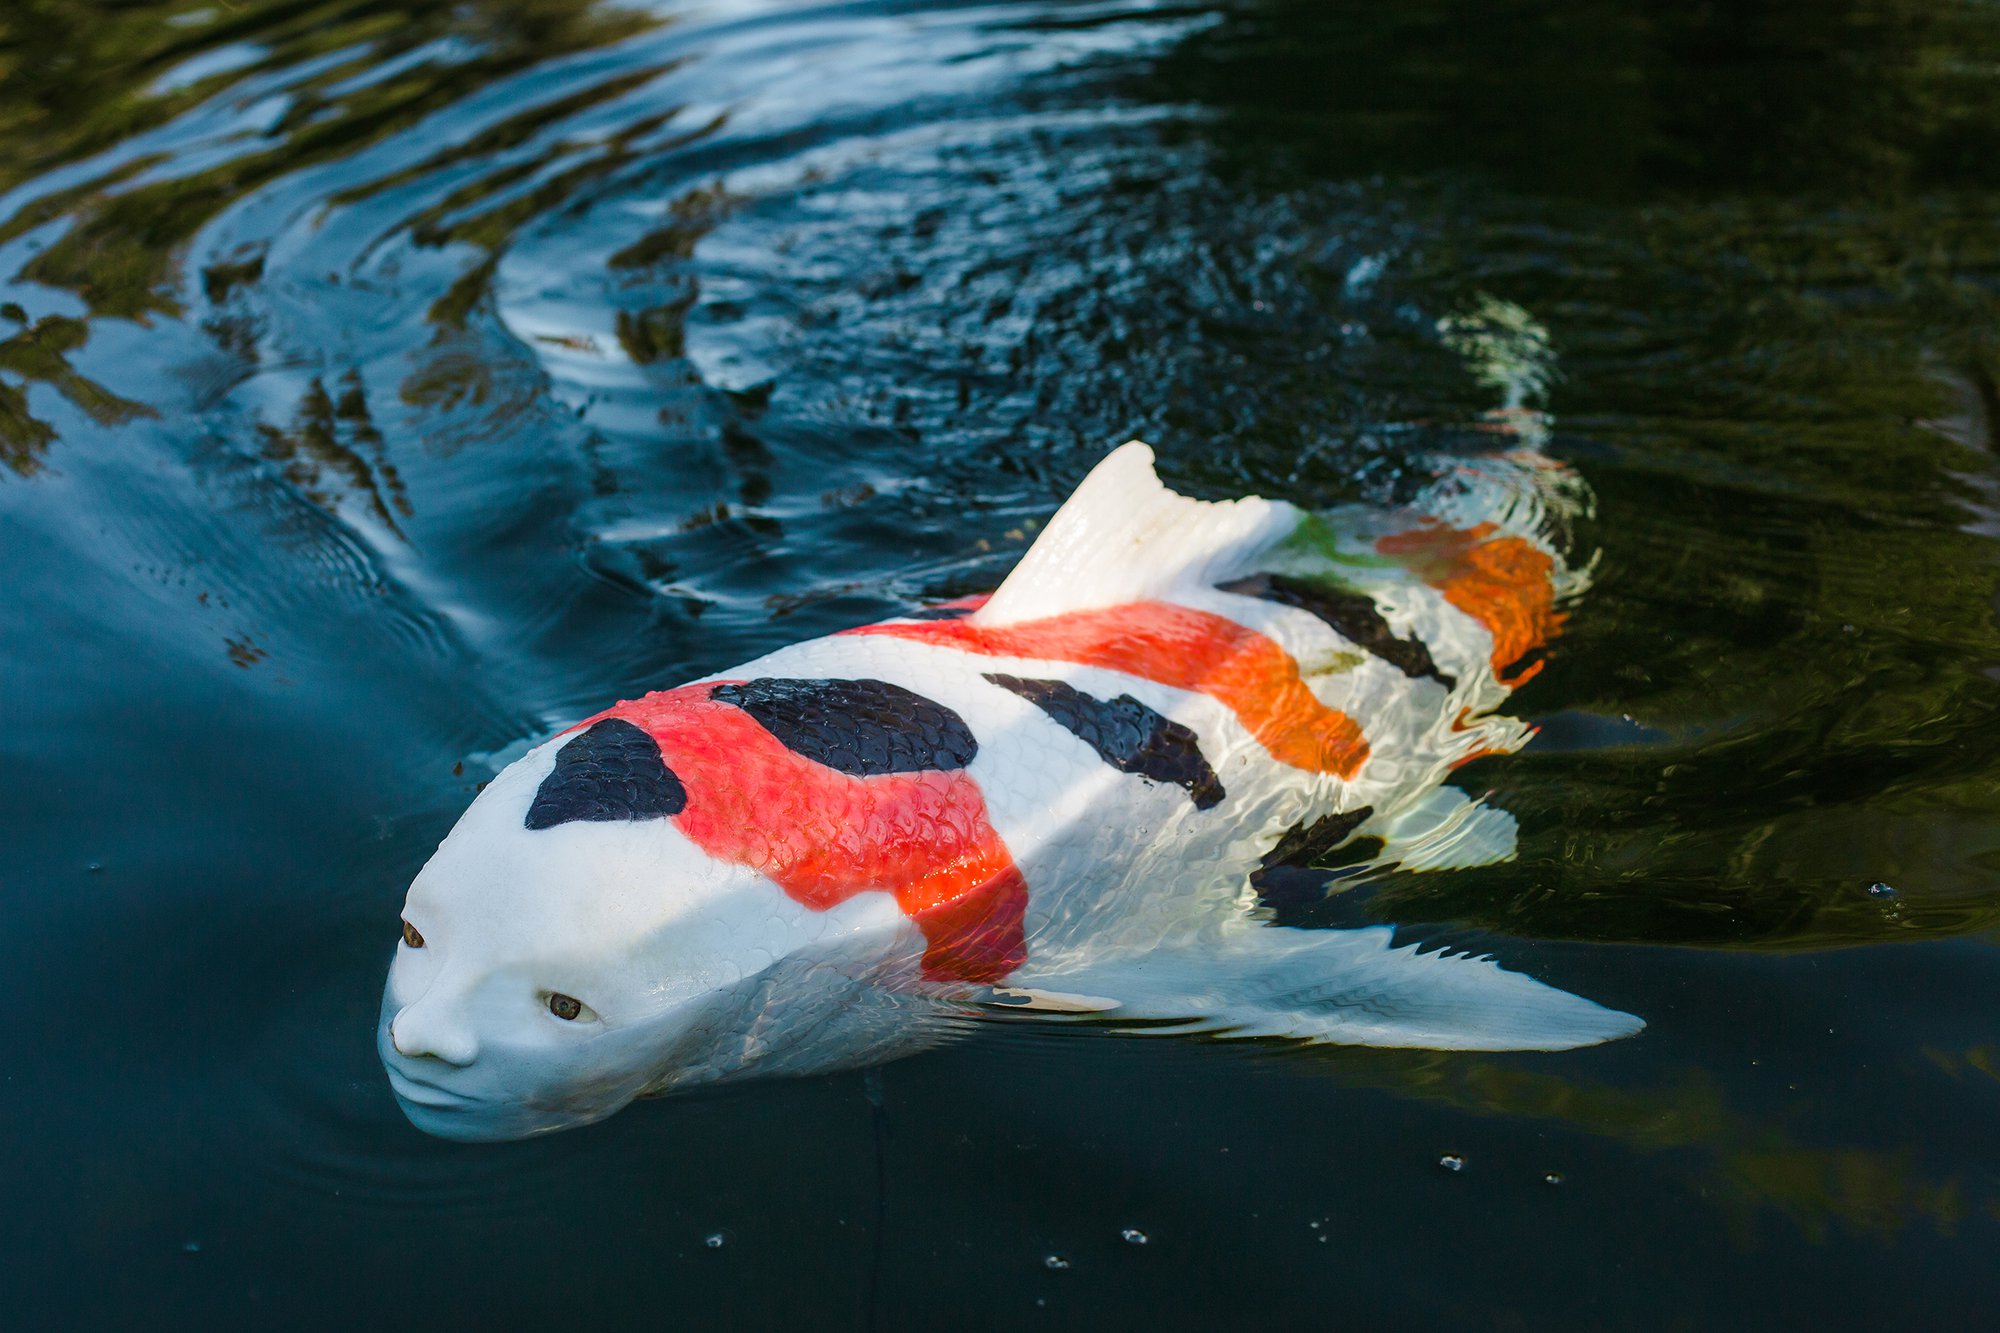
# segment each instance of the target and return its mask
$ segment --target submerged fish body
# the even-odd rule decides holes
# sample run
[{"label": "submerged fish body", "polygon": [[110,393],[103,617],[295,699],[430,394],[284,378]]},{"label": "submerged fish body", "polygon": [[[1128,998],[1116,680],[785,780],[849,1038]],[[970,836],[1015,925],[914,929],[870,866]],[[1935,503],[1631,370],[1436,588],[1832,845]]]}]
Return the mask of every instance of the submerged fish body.
[{"label": "submerged fish body", "polygon": [[1373,833],[1405,867],[1443,868],[1511,857],[1513,820],[1441,783],[1458,764],[1525,743],[1527,728],[1494,712],[1560,623],[1559,603],[1581,585],[1549,534],[1571,484],[1559,468],[1529,451],[1462,463],[1411,509],[1308,513],[1278,501],[1192,501],[1160,485],[1147,447],[1133,442],[1095,468],[998,592],[791,646],[717,676],[621,703],[531,750],[488,785],[413,883],[384,1002],[378,1045],[403,1108],[420,1128],[454,1138],[506,1138],[598,1119],[638,1096],[750,1074],[803,1073],[873,1063],[935,1043],[982,1006],[1146,1022],[1144,1029],[1456,1049],[1565,1048],[1631,1034],[1639,1021],[1477,959],[1392,948],[1387,926],[1354,931],[1282,929],[1260,918],[1249,877],[1262,867]]}]

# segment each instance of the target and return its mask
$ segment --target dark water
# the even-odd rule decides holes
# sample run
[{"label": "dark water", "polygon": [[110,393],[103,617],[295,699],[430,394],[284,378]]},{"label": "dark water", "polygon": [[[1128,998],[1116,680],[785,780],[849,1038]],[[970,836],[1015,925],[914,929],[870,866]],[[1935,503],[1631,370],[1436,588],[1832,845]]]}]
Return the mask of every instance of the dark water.
[{"label": "dark water", "polygon": [[[1672,4],[1627,0],[918,5],[317,0],[22,1],[0,16],[0,697],[5,699],[1,1304],[8,1327],[1087,1327],[1903,1328],[1983,1325],[2000,1293],[2000,784],[2000,11],[1946,0]],[[1640,1040],[1564,1056],[1276,1051],[1009,1029],[881,1072],[657,1102],[549,1141],[471,1149],[425,1139],[403,1123],[371,1051],[372,1023],[405,883],[484,777],[532,737],[617,698],[1000,577],[1037,520],[1110,442],[1145,435],[1183,487],[1324,501],[1394,495],[1496,400],[1445,343],[1438,321],[1505,301],[1549,328],[1554,445],[1596,486],[1597,586],[1517,708],[1545,728],[1528,752],[1465,772],[1523,821],[1517,864],[1379,881],[1294,916],[1398,921],[1649,1019]]]}]

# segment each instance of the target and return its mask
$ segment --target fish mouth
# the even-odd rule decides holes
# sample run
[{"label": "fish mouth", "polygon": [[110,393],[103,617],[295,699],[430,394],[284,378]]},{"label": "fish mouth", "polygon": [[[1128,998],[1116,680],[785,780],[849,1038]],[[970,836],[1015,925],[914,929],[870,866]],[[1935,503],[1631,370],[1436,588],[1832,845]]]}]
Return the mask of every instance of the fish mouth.
[{"label": "fish mouth", "polygon": [[464,1109],[478,1105],[478,1100],[435,1084],[413,1078],[392,1066],[385,1066],[393,1090],[399,1099],[428,1110],[447,1111]]}]

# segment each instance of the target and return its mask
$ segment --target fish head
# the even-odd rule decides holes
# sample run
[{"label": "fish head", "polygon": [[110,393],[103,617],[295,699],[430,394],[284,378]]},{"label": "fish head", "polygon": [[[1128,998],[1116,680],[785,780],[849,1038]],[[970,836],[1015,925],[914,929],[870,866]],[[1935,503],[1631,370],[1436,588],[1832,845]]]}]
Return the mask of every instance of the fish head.
[{"label": "fish head", "polygon": [[560,738],[534,750],[497,776],[475,800],[411,883],[378,1024],[377,1047],[398,1101],[412,1124],[441,1138],[480,1141],[516,1138],[601,1120],[642,1094],[719,1075],[733,1058],[726,1038],[743,1030],[760,978],[797,952],[895,921],[893,899],[874,893],[831,911],[813,911],[793,901],[761,873],[705,854],[626,778],[599,785],[611,798],[555,809],[582,817],[550,817],[550,784],[561,781]]}]

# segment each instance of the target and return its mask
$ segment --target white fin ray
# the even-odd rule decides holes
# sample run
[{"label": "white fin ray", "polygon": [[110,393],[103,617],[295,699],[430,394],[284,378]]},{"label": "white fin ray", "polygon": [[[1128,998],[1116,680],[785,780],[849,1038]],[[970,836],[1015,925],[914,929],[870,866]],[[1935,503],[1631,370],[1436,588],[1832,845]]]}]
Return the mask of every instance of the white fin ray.
[{"label": "white fin ray", "polygon": [[988,997],[980,1002],[993,1006],[1034,1013],[1078,1015],[1106,1013],[1120,1008],[1120,1001],[1107,997],[1025,989],[1011,986],[995,987]]},{"label": "white fin ray", "polygon": [[1385,847],[1374,859],[1378,864],[1395,863],[1411,871],[1465,869],[1512,861],[1517,853],[1518,822],[1505,810],[1475,802],[1464,792],[1448,785],[1432,789],[1379,825],[1372,824],[1362,831],[1382,837]]},{"label": "white fin ray", "polygon": [[1319,1043],[1454,1050],[1562,1050],[1633,1036],[1645,1026],[1642,1020],[1497,966],[1489,959],[1391,946],[1393,930],[1385,926],[1354,930],[1299,930],[1240,921],[1205,939],[1135,957],[1042,976],[1024,976],[1010,983],[1025,990],[1049,986],[1117,999],[1118,1007],[1097,1016],[1118,1020],[1164,1020],[1169,1026],[1137,1029],[1155,1033],[1205,1033],[1228,1038],[1278,1037]]},{"label": "white fin ray", "polygon": [[1295,529],[1302,512],[1288,503],[1253,497],[1213,503],[1173,493],[1156,477],[1152,448],[1134,440],[1113,451],[1088,474],[995,594],[970,620],[982,625],[995,626],[1168,596],[1177,590],[1203,588],[1249,572],[1257,558]]}]

